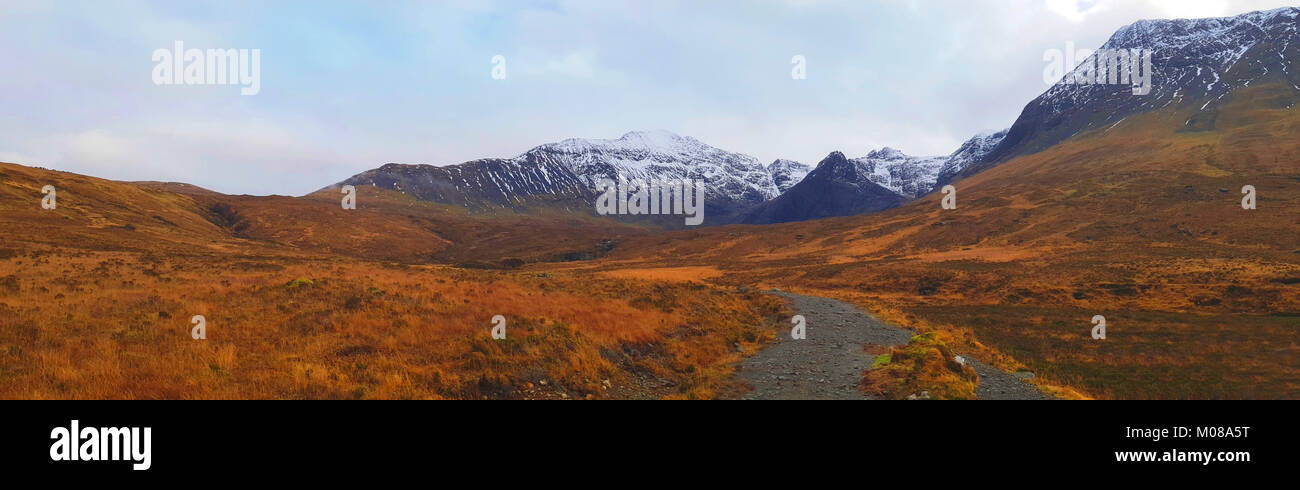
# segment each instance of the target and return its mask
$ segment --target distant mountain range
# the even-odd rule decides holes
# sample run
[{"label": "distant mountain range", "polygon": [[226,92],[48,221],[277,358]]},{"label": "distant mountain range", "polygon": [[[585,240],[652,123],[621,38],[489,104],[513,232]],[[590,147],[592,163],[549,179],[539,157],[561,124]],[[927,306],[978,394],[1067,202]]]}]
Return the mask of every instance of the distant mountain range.
[{"label": "distant mountain range", "polygon": [[[772,222],[767,216],[783,216],[777,221],[793,221],[887,209],[929,193],[943,170],[955,172],[980,159],[1005,131],[981,134],[947,157],[912,157],[890,147],[874,151],[863,157],[847,161],[853,168],[829,168],[821,172],[797,161],[779,159],[766,166],[751,156],[721,150],[691,138],[664,131],[634,131],[615,139],[572,139],[541,145],[511,159],[482,159],[448,166],[389,164],[361,173],[335,185],[369,185],[402,192],[421,200],[478,208],[501,207],[524,211],[538,207],[560,207],[571,210],[590,210],[601,180],[691,180],[705,187],[706,225]],[[836,203],[811,214],[765,211],[775,200],[805,182],[811,174],[814,182],[835,178],[837,192],[864,192],[862,196],[826,196]],[[838,159],[829,157],[817,167],[842,165]],[[800,190],[817,196],[818,190]]]},{"label": "distant mountain range", "polygon": [[369,185],[404,192],[418,199],[473,208],[500,207],[523,211],[543,206],[590,213],[598,182],[604,179],[693,180],[705,187],[706,225],[786,222],[881,211],[929,194],[945,184],[973,175],[1014,157],[1037,152],[1086,131],[1113,128],[1132,115],[1178,105],[1196,109],[1177,131],[1200,131],[1214,129],[1218,103],[1240,89],[1264,83],[1286,87],[1271,104],[1293,108],[1300,85],[1300,75],[1292,65],[1300,57],[1299,8],[1290,7],[1225,18],[1186,20],[1143,20],[1120,29],[1100,49],[1150,50],[1154,71],[1151,94],[1135,95],[1127,84],[1056,84],[1029,103],[1009,129],[977,134],[948,156],[918,157],[887,147],[853,159],[834,151],[814,168],[791,160],[777,160],[766,166],[751,156],[718,149],[691,138],[664,131],[630,132],[614,140],[574,139],[542,145],[511,159],[484,159],[448,166],[388,164],[352,177],[336,185]]},{"label": "distant mountain range", "polygon": [[525,210],[541,206],[559,206],[573,210],[592,211],[598,184],[603,180],[691,180],[705,187],[706,224],[733,223],[739,214],[773,198],[802,178],[809,171],[805,165],[787,160],[778,160],[766,166],[753,157],[712,147],[693,138],[681,136],[665,131],[635,131],[616,139],[571,139],[538,146],[512,159],[483,159],[447,166],[388,164],[352,177],[337,185],[370,185],[403,192],[422,200],[466,206],[470,208],[497,207]]}]

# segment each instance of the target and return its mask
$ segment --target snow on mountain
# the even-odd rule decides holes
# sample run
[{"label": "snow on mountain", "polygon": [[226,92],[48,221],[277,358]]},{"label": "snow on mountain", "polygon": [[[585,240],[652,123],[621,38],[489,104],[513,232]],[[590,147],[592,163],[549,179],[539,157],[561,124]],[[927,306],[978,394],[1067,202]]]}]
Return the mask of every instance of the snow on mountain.
[{"label": "snow on mountain", "polygon": [[858,173],[866,176],[873,182],[907,199],[913,199],[929,193],[932,189],[939,173],[948,158],[939,156],[925,157],[917,157],[909,156],[896,149],[887,147],[871,152],[866,156],[850,160],[859,167]]},{"label": "snow on mountain", "polygon": [[783,159],[778,159],[768,165],[767,169],[779,191],[784,192],[805,178],[808,173],[812,170],[810,166],[796,161]]},{"label": "snow on mountain", "polygon": [[693,138],[680,136],[666,131],[634,131],[615,139],[571,139],[539,146],[514,159],[521,162],[559,165],[569,169],[594,190],[601,180],[617,178],[651,180],[688,179],[695,180],[706,188],[706,200],[720,200],[754,204],[773,198],[780,192],[767,168],[754,157],[725,151],[705,144]]},{"label": "snow on mountain", "polygon": [[962,144],[956,151],[946,156],[909,156],[898,150],[887,147],[871,152],[866,156],[849,160],[859,167],[859,173],[867,176],[873,182],[907,199],[914,199],[933,192],[944,178],[954,175],[974,163],[979,162],[1006,136],[1008,130],[981,132]]},{"label": "snow on mountain", "polygon": [[593,206],[599,183],[604,180],[651,181],[691,180],[705,189],[706,220],[708,224],[724,224],[749,208],[778,196],[783,189],[776,184],[778,177],[787,188],[808,173],[807,166],[789,161],[766,166],[751,156],[724,151],[691,138],[664,131],[633,131],[615,139],[569,139],[539,146],[511,159],[488,158],[446,166],[389,164],[351,177],[337,185],[372,185],[405,193],[418,199],[475,208],[488,207],[527,208],[536,204],[558,205],[571,209]]},{"label": "snow on mountain", "polygon": [[987,131],[979,133],[964,143],[949,156],[941,168],[935,186],[947,183],[954,176],[969,167],[982,162],[997,146],[1007,136],[1008,128],[998,131]]},{"label": "snow on mountain", "polygon": [[[1295,57],[1293,52],[1288,59],[1288,49],[1300,41],[1297,24],[1300,8],[1286,7],[1272,10],[1252,12],[1232,17],[1195,19],[1141,20],[1120,29],[1102,46],[1102,50],[1139,49],[1151,51],[1155,74],[1150,95],[1139,97],[1142,108],[1159,108],[1183,100],[1205,100],[1216,101],[1237,88],[1248,86],[1254,81],[1269,74],[1289,74]],[[1110,92],[1105,86],[1070,85],[1057,83],[1042,96],[1043,102],[1053,112],[1060,112]],[[1073,72],[1085,73],[1082,65]]]},{"label": "snow on mountain", "polygon": [[[1295,66],[1300,57],[1300,7],[1286,7],[1221,18],[1159,20],[1142,20],[1118,29],[1100,50],[1145,50],[1151,53],[1151,92],[1145,95],[1134,94],[1132,86],[1125,84],[1079,84],[1057,83],[1027,105],[1003,141],[988,157],[989,165],[1020,155],[1039,151],[1087,130],[1109,130],[1123,123],[1129,115],[1172,107],[1179,110],[1190,109],[1195,113],[1178,130],[1201,131],[1214,130],[1219,102],[1239,89],[1269,83],[1292,92],[1290,98],[1300,91],[1300,73]],[[1085,74],[1098,63],[1095,55],[1080,61],[1080,67],[1072,67],[1074,74]],[[967,170],[978,171],[987,166],[981,164]]]}]

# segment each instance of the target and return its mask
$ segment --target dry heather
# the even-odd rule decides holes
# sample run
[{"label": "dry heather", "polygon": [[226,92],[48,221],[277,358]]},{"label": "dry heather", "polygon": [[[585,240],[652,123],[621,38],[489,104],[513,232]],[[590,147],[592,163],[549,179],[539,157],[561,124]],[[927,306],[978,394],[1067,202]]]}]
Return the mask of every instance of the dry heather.
[{"label": "dry heather", "polygon": [[[0,398],[172,399],[219,398],[562,398],[649,397],[708,398],[730,388],[727,379],[740,346],[752,349],[771,337],[783,312],[780,303],[768,297],[720,290],[697,284],[635,282],[544,273],[473,271],[448,267],[241,255],[159,255],[122,252],[61,253],[5,249],[0,268]],[[206,316],[207,340],[193,340],[190,335],[192,315]],[[494,314],[507,318],[507,339],[489,338]]]},{"label": "dry heather", "polygon": [[[627,236],[647,233],[644,228],[555,213],[527,216],[508,212],[486,215],[413,201],[398,193],[361,188],[359,210],[344,212],[328,190],[305,198],[228,196],[176,183],[124,183],[3,163],[0,172],[0,348],[0,398],[704,398],[737,389],[727,380],[740,350],[768,340],[784,306],[772,298],[681,281],[646,281],[527,271],[528,262],[594,258]],[[42,185],[58,188],[58,209],[41,210]],[[207,340],[190,338],[192,316],[206,317]],[[506,317],[507,339],[490,339],[495,314]]]}]

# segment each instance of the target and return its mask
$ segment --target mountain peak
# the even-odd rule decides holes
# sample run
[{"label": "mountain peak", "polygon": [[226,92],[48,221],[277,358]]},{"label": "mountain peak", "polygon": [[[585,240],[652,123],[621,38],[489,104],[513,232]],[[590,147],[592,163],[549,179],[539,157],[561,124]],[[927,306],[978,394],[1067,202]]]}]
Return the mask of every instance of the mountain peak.
[{"label": "mountain peak", "polygon": [[1206,22],[1213,23],[1234,22],[1242,20],[1254,23],[1271,20],[1280,16],[1284,17],[1295,18],[1300,14],[1300,7],[1288,6],[1265,10],[1252,11],[1236,15],[1217,17],[1163,19],[1155,18],[1141,19],[1123,28],[1119,32],[1131,28],[1146,29],[1163,24],[1178,23],[1189,23]]},{"label": "mountain peak", "polygon": [[885,147],[871,152],[867,156],[851,160],[856,166],[858,172],[876,184],[908,199],[913,199],[928,193],[931,189],[940,170],[947,157],[916,157],[907,155],[899,150],[889,147]]},{"label": "mountain peak", "polygon": [[906,154],[899,150],[891,147],[885,146],[878,150],[869,152],[866,158],[877,159],[894,159],[907,158]]},{"label": "mountain peak", "polygon": [[673,132],[659,129],[661,130],[630,131],[622,135],[616,140],[584,140],[591,142],[599,142],[616,145],[626,148],[637,148],[651,150],[661,150],[674,152],[700,151],[714,148],[693,138],[679,135]]},{"label": "mountain peak", "polygon": [[985,130],[978,132],[973,136],[972,140],[977,139],[987,139],[993,137],[1004,136],[1008,129],[1003,129],[999,130]]},{"label": "mountain peak", "polygon": [[767,166],[767,170],[772,176],[774,182],[780,192],[784,192],[796,184],[804,179],[811,169],[808,165],[796,161],[785,159],[777,159]]},{"label": "mountain peak", "polygon": [[641,141],[662,142],[686,140],[691,140],[692,138],[682,136],[670,131],[661,129],[656,129],[652,130],[647,130],[629,131],[622,135],[618,140],[631,141]]},{"label": "mountain peak", "polygon": [[833,151],[800,181],[792,185],[777,197],[758,206],[744,218],[744,223],[755,224],[777,223],[865,213],[879,211],[897,206],[904,201],[903,197],[877,184],[862,171],[862,167],[839,151]]},{"label": "mountain peak", "polygon": [[630,131],[615,139],[568,138],[559,142],[546,144],[537,147],[524,154],[540,151],[556,151],[570,153],[610,152],[633,153],[649,153],[670,156],[696,155],[723,151],[694,139],[664,130],[650,130],[646,131]]}]

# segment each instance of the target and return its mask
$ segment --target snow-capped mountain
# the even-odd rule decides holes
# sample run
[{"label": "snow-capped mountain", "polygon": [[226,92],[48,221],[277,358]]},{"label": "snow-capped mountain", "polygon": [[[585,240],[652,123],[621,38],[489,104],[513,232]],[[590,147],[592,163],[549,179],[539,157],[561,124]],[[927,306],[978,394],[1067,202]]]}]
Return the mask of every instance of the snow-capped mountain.
[{"label": "snow-capped mountain", "polygon": [[[1214,130],[1218,105],[1241,89],[1261,85],[1275,86],[1293,103],[1300,90],[1300,72],[1295,65],[1300,58],[1300,7],[1288,7],[1221,18],[1161,20],[1141,20],[1120,29],[1100,48],[1104,50],[1149,50],[1153,72],[1150,94],[1136,96],[1130,84],[1077,84],[1057,83],[1027,105],[1001,144],[989,155],[987,164],[992,164],[1020,155],[1039,151],[1086,130],[1108,130],[1119,125],[1133,114],[1169,108],[1191,114],[1175,130],[1188,131]],[[1097,64],[1094,56],[1082,61],[1072,74],[1088,73],[1088,66]],[[977,172],[987,165],[980,164],[968,167]]]},{"label": "snow-capped mountain", "polygon": [[887,147],[870,152],[866,156],[849,160],[859,167],[858,173],[866,176],[873,182],[907,199],[913,199],[929,193],[933,188],[940,170],[947,161],[947,157],[938,156],[926,157],[915,157],[907,155],[896,149]]},{"label": "snow-capped mountain", "polygon": [[946,156],[910,156],[896,149],[888,147],[869,152],[866,156],[849,160],[859,167],[858,173],[865,175],[873,182],[908,200],[915,199],[935,191],[945,177],[953,175],[972,164],[981,161],[1007,135],[1007,130],[981,132],[965,142],[954,152]]},{"label": "snow-capped mountain", "polygon": [[[520,211],[539,206],[556,206],[575,211],[594,210],[594,200],[602,180],[692,180],[705,189],[706,225],[734,223],[754,214],[753,209],[793,190],[817,170],[797,161],[779,159],[765,166],[751,156],[721,150],[694,139],[664,131],[629,132],[617,139],[569,139],[535,147],[511,159],[487,158],[448,166],[389,164],[356,175],[336,185],[370,185],[401,192],[421,200],[474,208],[503,207]],[[944,168],[960,168],[967,162],[981,157],[1005,131],[977,136],[948,157],[913,157],[891,148],[879,149],[857,159],[828,158],[818,165],[853,166],[822,171],[822,179],[834,178],[848,186],[834,185],[838,193],[848,189],[863,189],[872,202],[835,197],[830,200],[847,205],[847,214],[887,208],[934,191],[936,180]],[[843,215],[830,209],[819,209],[805,218]],[[795,205],[781,215],[783,220],[797,216],[796,210],[812,208]],[[808,199],[823,199],[812,192]],[[825,183],[807,188],[825,187]]]},{"label": "snow-capped mountain", "polygon": [[646,180],[687,179],[696,181],[706,186],[706,200],[720,200],[754,204],[773,198],[780,192],[766,166],[751,156],[728,152],[705,144],[693,138],[680,136],[666,131],[640,131],[628,133],[615,140],[589,139],[567,139],[560,142],[539,146],[514,159],[523,162],[560,165],[571,170],[594,190],[599,180],[618,178]]},{"label": "snow-capped mountain", "polygon": [[810,166],[792,160],[778,159],[768,165],[767,169],[779,191],[784,192],[805,178],[805,177],[811,170]]},{"label": "snow-capped mountain", "polygon": [[[1300,90],[1300,84],[1291,73],[1291,66],[1296,60],[1296,49],[1300,49],[1300,35],[1297,30],[1300,8],[1289,7],[1222,18],[1159,20],[1142,20],[1120,29],[1103,45],[1101,49],[1145,49],[1153,52],[1152,58],[1158,80],[1153,80],[1153,90],[1149,97],[1140,98],[1132,105],[1134,109],[1163,107],[1183,100],[1208,101],[1201,107],[1206,107],[1238,88],[1245,87],[1271,73],[1289,77],[1293,88]],[[1099,95],[1107,91],[1088,90],[1096,87],[1084,86],[1082,90],[1071,90],[1069,86],[1058,84],[1046,93],[1044,101],[1053,112],[1062,112],[1071,105]]]},{"label": "snow-capped mountain", "polygon": [[618,139],[569,139],[539,146],[511,159],[483,159],[447,166],[389,164],[354,176],[336,185],[372,185],[406,193],[418,199],[475,208],[496,207],[523,209],[540,205],[558,205],[571,209],[592,209],[599,183],[604,180],[692,180],[705,189],[706,224],[722,224],[734,221],[739,214],[780,194],[777,178],[788,187],[807,173],[807,167],[796,162],[766,165],[751,156],[721,150],[694,139],[663,131],[628,132]]}]

